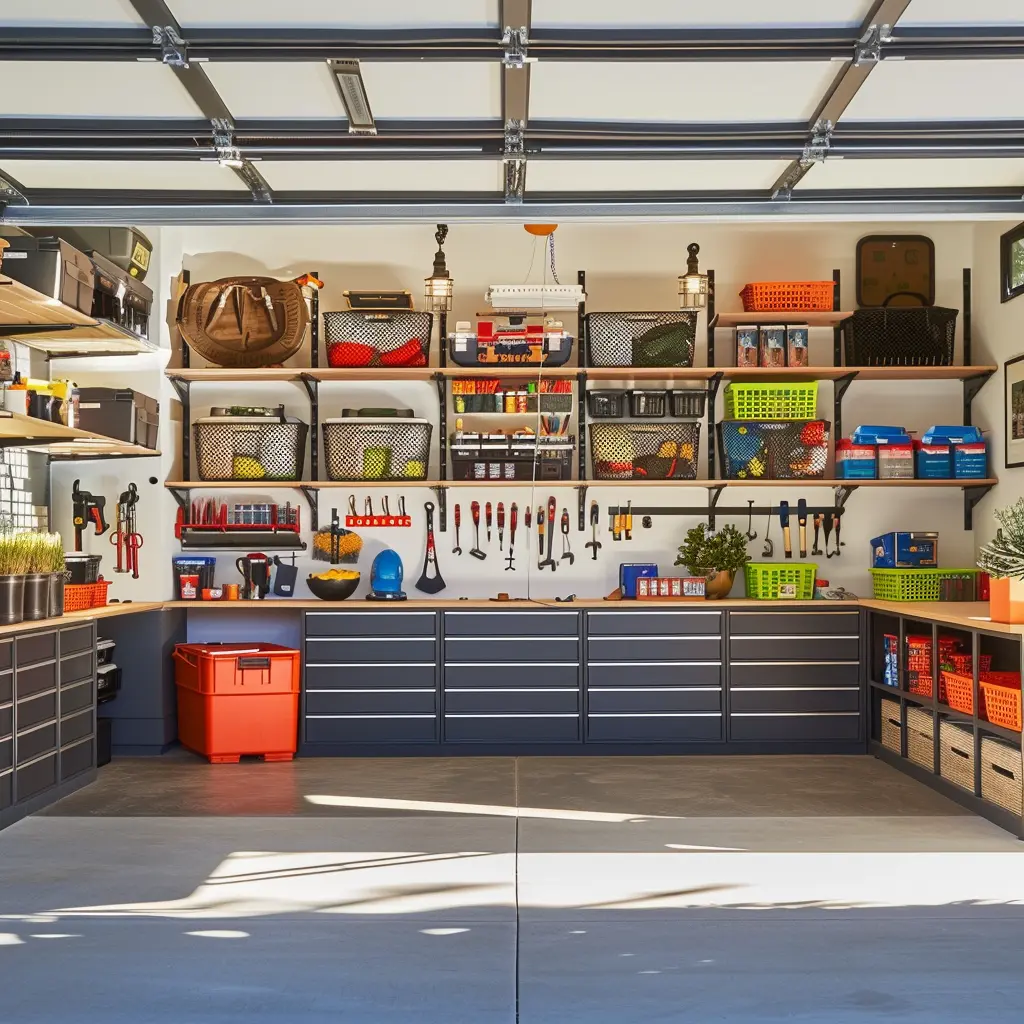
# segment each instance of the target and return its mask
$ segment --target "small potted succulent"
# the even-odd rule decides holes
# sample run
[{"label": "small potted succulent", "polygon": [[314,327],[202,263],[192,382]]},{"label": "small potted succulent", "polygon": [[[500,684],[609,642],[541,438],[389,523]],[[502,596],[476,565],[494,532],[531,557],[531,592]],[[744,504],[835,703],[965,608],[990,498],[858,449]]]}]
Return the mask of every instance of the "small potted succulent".
[{"label": "small potted succulent", "polygon": [[33,542],[30,534],[14,534],[8,525],[0,526],[0,624],[10,624],[24,621],[24,607],[25,579],[31,564]]},{"label": "small potted succulent", "polygon": [[995,537],[980,549],[977,565],[990,575],[990,616],[993,622],[1012,623],[1024,623],[1024,497],[1014,504],[993,513],[998,525]]},{"label": "small potted succulent", "polygon": [[746,552],[747,538],[734,526],[728,525],[717,531],[711,531],[707,525],[702,523],[690,529],[675,561],[675,565],[684,565],[692,576],[704,576],[706,583],[706,598],[718,599],[727,597],[731,590],[737,573],[750,559]]}]

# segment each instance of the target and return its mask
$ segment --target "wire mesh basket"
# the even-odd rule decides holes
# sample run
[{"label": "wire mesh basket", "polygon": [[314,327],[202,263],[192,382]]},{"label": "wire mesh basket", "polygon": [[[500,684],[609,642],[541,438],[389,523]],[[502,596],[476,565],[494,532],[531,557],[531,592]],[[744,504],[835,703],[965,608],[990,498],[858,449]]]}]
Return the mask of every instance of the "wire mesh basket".
[{"label": "wire mesh basket", "polygon": [[327,359],[330,366],[338,368],[382,366],[393,367],[422,367],[428,364],[434,314],[429,312],[405,310],[387,311],[346,310],[325,312],[323,316]]},{"label": "wire mesh basket", "polygon": [[678,423],[607,423],[590,425],[590,442],[595,478],[605,480],[653,479],[696,479],[700,426],[696,423]]},{"label": "wire mesh basket", "polygon": [[293,417],[285,417],[282,412],[274,416],[212,416],[199,419],[193,425],[197,470],[200,480],[300,480],[304,467],[308,425]]},{"label": "wire mesh basket", "polygon": [[697,312],[691,309],[661,312],[590,313],[585,316],[585,329],[589,365],[596,367],[608,366],[635,367],[689,367],[693,366],[697,319]]},{"label": "wire mesh basket", "polygon": [[426,478],[429,459],[432,425],[426,419],[386,419],[363,417],[347,417],[327,420],[323,423],[324,455],[329,479],[345,481],[388,481],[421,480]]},{"label": "wire mesh basket", "polygon": [[823,477],[827,465],[830,424],[822,420],[789,422],[785,421],[760,422],[744,421],[723,421],[719,425],[722,474],[724,479],[806,479]]},{"label": "wire mesh basket", "polygon": [[857,310],[839,324],[843,334],[846,364],[850,366],[929,366],[952,365],[954,356],[957,310],[943,307],[927,306],[923,307],[874,308]]}]

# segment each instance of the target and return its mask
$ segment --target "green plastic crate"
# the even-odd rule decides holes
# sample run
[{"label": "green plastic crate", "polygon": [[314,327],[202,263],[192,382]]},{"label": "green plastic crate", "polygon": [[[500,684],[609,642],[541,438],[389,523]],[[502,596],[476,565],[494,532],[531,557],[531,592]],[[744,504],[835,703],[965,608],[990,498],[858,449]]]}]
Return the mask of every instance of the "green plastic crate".
[{"label": "green plastic crate", "polygon": [[813,563],[760,563],[748,562],[745,567],[746,591],[747,598],[759,600],[778,600],[781,586],[796,585],[795,599],[808,600],[814,597],[815,582],[818,565]]},{"label": "green plastic crate", "polygon": [[738,420],[812,420],[816,418],[818,381],[803,383],[729,383],[725,389],[725,415],[727,419]]},{"label": "green plastic crate", "polygon": [[877,569],[872,567],[873,599],[900,602],[936,602],[940,600],[941,590],[941,581],[945,578],[975,577],[979,570],[971,569],[925,568]]}]

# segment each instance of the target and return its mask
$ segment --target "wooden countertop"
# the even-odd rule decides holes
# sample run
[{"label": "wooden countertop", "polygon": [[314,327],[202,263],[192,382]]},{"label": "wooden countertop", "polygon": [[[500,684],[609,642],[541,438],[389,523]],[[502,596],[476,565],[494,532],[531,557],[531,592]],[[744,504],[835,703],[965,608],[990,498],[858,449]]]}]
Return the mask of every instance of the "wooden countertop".
[{"label": "wooden countertop", "polygon": [[1015,637],[1024,637],[1024,626],[994,622],[989,617],[989,606],[987,602],[893,602],[868,599],[861,599],[858,603],[865,608],[907,618],[932,621],[965,629],[980,629]]},{"label": "wooden countertop", "polygon": [[163,602],[127,602],[109,604],[103,607],[79,611],[67,612],[63,616],[30,621],[24,621],[12,624],[0,625],[0,636],[37,630],[57,628],[65,628],[95,620],[161,609],[165,606]]}]

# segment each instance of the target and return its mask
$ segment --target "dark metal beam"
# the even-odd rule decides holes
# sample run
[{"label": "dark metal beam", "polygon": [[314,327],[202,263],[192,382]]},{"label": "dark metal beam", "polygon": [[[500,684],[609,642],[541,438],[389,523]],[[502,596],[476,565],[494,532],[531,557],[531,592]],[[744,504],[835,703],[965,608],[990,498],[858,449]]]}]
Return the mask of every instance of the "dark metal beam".
[{"label": "dark metal beam", "polygon": [[524,136],[529,115],[530,81],[530,66],[527,56],[531,26],[532,0],[500,0],[499,9],[504,49],[501,88],[502,121],[505,132],[503,143],[505,198],[510,203],[521,203],[525,192],[527,167]]}]

